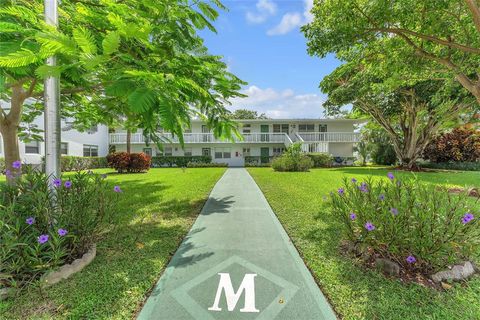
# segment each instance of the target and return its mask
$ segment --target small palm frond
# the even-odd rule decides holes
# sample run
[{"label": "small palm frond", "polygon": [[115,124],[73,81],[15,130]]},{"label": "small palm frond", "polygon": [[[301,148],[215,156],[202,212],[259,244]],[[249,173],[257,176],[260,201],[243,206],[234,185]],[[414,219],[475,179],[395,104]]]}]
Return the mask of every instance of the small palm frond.
[{"label": "small palm frond", "polygon": [[32,51],[25,48],[23,48],[16,52],[8,54],[8,55],[0,57],[0,67],[12,68],[25,66],[39,62],[41,59],[37,54]]},{"label": "small palm frond", "polygon": [[143,88],[138,88],[134,91],[128,96],[128,103],[132,112],[139,113],[145,112],[153,107],[157,100],[155,92],[147,88],[141,87]]},{"label": "small palm frond", "polygon": [[97,50],[97,47],[95,43],[95,39],[92,34],[89,30],[82,27],[78,27],[73,30],[73,37],[78,46],[79,46],[84,53],[89,54],[96,54]]},{"label": "small palm frond", "polygon": [[120,43],[120,35],[116,32],[111,32],[107,34],[102,42],[103,52],[104,55],[110,55],[114,53],[118,50]]}]

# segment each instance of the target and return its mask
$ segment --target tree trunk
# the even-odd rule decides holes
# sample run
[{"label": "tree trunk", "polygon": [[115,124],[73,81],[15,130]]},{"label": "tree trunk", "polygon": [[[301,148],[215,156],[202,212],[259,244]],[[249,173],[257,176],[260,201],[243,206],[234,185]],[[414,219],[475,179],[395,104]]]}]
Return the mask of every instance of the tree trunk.
[{"label": "tree trunk", "polygon": [[17,173],[18,170],[12,168],[13,162],[20,160],[19,146],[18,139],[18,125],[12,124],[5,124],[5,120],[4,122],[0,124],[0,130],[2,137],[4,147],[5,161],[6,169],[10,170],[13,173]]},{"label": "tree trunk", "polygon": [[132,153],[131,152],[131,133],[130,129],[127,129],[126,140],[126,149],[128,154]]}]

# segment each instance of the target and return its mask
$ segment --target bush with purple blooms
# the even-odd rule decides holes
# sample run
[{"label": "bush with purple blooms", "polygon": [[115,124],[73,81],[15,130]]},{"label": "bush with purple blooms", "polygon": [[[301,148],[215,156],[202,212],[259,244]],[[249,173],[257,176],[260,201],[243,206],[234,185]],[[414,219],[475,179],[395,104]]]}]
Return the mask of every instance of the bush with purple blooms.
[{"label": "bush with purple blooms", "polygon": [[53,179],[53,189],[48,187],[47,178],[43,173],[29,170],[26,174],[16,177],[13,183],[0,186],[0,287],[23,287],[35,281],[47,272],[80,257],[85,253],[101,238],[102,234],[109,226],[116,209],[116,204],[122,193],[119,186],[110,185],[104,177],[90,172],[80,172],[67,178]]},{"label": "bush with purple blooms", "polygon": [[331,193],[331,205],[333,214],[342,222],[344,234],[348,241],[363,253],[373,253],[377,256],[390,259],[397,262],[408,270],[415,270],[428,274],[439,269],[444,269],[453,263],[471,259],[477,253],[480,246],[480,209],[478,201],[466,194],[450,194],[447,189],[441,189],[437,186],[422,183],[414,179],[408,180],[399,180],[391,173],[381,181],[370,178],[364,181],[353,179],[345,179],[344,186]]}]

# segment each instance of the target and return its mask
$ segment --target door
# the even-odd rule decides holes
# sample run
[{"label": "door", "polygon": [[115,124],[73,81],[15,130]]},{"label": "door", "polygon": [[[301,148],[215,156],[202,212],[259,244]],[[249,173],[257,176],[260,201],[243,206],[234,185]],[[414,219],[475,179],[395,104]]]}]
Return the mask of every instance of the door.
[{"label": "door", "polygon": [[268,142],[269,140],[269,125],[262,125],[260,126],[261,136],[261,141],[264,142]]},{"label": "door", "polygon": [[205,142],[209,142],[209,130],[207,126],[206,125],[202,125],[202,141]]},{"label": "door", "polygon": [[262,147],[260,151],[261,151],[261,158],[260,156],[261,163],[268,163],[270,159],[269,158],[269,148],[267,147]]}]

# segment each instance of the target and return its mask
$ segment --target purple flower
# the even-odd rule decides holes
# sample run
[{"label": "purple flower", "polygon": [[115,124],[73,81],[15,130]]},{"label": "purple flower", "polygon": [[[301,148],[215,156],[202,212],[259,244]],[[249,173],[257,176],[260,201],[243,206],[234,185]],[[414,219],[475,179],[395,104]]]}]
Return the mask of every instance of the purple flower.
[{"label": "purple flower", "polygon": [[345,193],[343,188],[339,188],[338,190],[338,194],[340,195],[344,195],[344,193]]},{"label": "purple flower", "polygon": [[365,223],[364,227],[365,225],[365,227],[368,231],[372,231],[375,230],[375,226],[370,222],[366,222],[368,223]]},{"label": "purple flower", "polygon": [[49,235],[43,234],[44,235],[40,235],[37,239],[37,240],[39,244],[43,244],[47,242],[49,239]]},{"label": "purple flower", "polygon": [[13,177],[11,170],[7,169],[5,172],[6,177],[10,179],[11,178]]},{"label": "purple flower", "polygon": [[414,256],[410,255],[406,258],[407,263],[412,264],[416,262],[416,258]]},{"label": "purple flower", "polygon": [[352,183],[356,183],[357,181],[357,179],[353,178],[351,180]]},{"label": "purple flower", "polygon": [[56,187],[60,187],[62,183],[61,179],[57,179],[59,178],[53,180],[53,185]]},{"label": "purple flower", "polygon": [[385,195],[381,194],[380,193],[379,200],[383,201],[385,199]]},{"label": "purple flower", "polygon": [[12,167],[15,169],[20,169],[22,165],[21,161],[17,160],[18,161],[15,161],[12,163]]},{"label": "purple flower", "polygon": [[120,187],[121,186],[114,186],[114,192],[121,193],[119,192],[123,192],[122,191]]},{"label": "purple flower", "polygon": [[468,212],[462,217],[462,222],[463,224],[467,224],[468,223],[474,219],[474,215],[472,213]]},{"label": "purple flower", "polygon": [[397,214],[398,216],[398,209],[396,208],[391,208],[390,211],[392,214],[396,216]]},{"label": "purple flower", "polygon": [[389,172],[387,175],[388,178],[393,181],[395,178],[392,172]]},{"label": "purple flower", "polygon": [[35,223],[35,219],[34,217],[30,217],[26,219],[26,223],[29,225],[31,225]]},{"label": "purple flower", "polygon": [[64,236],[68,233],[68,231],[64,229],[60,228],[59,230],[58,228],[58,232],[59,236],[63,237]]},{"label": "purple flower", "polygon": [[68,180],[64,183],[65,188],[71,188],[72,184],[72,182]]},{"label": "purple flower", "polygon": [[359,187],[358,187],[360,191],[365,193],[368,192],[367,184],[364,182],[362,182]]},{"label": "purple flower", "polygon": [[356,219],[356,214],[353,212],[350,213],[350,218],[352,221]]}]

